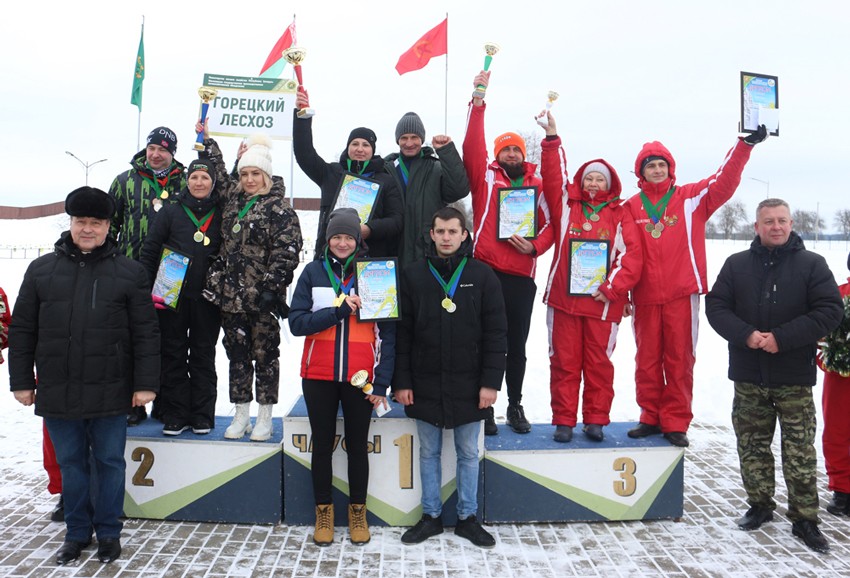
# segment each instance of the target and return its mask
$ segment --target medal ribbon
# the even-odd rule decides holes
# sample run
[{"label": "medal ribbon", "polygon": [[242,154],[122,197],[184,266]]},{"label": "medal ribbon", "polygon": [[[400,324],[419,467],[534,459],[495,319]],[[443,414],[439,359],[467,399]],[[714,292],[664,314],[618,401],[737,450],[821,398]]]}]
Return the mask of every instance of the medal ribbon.
[{"label": "medal ribbon", "polygon": [[351,254],[342,266],[342,277],[338,277],[333,271],[327,254],[327,249],[326,247],[323,263],[324,267],[336,296],[339,296],[341,292],[347,295],[353,285],[354,277],[353,273],[348,277],[347,281],[343,281],[346,270],[356,255],[356,253]]},{"label": "medal ribbon", "polygon": [[462,272],[467,262],[468,258],[464,257],[456,269],[447,283],[443,280],[439,273],[429,260],[428,262],[429,268],[431,272],[445,292],[447,297],[451,299],[455,292]]},{"label": "medal ribbon", "polygon": [[[365,160],[367,161],[363,161],[363,165],[361,169],[361,170],[356,174],[363,175],[364,172],[370,161],[371,160]],[[347,164],[347,168],[349,172],[356,172],[351,169],[352,164],[352,159],[346,159]]]},{"label": "medal ribbon", "polygon": [[157,178],[152,178],[145,175],[142,175],[152,186],[155,190],[157,199],[162,199],[162,195],[164,187],[168,181],[168,174],[161,180]]},{"label": "medal ribbon", "polygon": [[649,199],[643,191],[640,192],[641,199],[645,210],[650,217],[653,223],[657,223],[666,210],[667,205],[676,187],[671,187],[669,191],[655,204],[653,205]]},{"label": "medal ribbon", "polygon": [[236,221],[241,221],[250,209],[256,202],[259,199],[260,195],[256,195],[247,202],[247,203],[238,213]]},{"label": "medal ribbon", "polygon": [[193,213],[185,204],[181,206],[192,221],[196,226],[200,232],[205,233],[209,227],[211,223],[211,219],[216,209],[214,208],[204,217],[200,221],[195,217]]},{"label": "medal ribbon", "polygon": [[[403,155],[399,155],[398,160],[405,188],[407,187],[409,179],[409,170],[404,163],[403,159]],[[418,158],[423,158],[423,154],[421,150]]]},{"label": "medal ribbon", "polygon": [[590,219],[591,215],[597,214],[598,212],[612,201],[616,200],[618,199],[609,199],[609,200],[595,206],[586,201],[582,201],[582,209],[584,214],[586,218]]},{"label": "medal ribbon", "polygon": [[524,176],[522,176],[515,179],[510,179],[511,181],[511,186],[516,188],[521,187],[523,186]]}]

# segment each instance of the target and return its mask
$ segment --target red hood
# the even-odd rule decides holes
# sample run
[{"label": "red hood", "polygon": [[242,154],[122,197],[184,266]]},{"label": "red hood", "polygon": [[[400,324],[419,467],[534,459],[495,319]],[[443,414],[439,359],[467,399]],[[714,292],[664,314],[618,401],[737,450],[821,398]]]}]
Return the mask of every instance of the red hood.
[{"label": "red hood", "polygon": [[[647,190],[656,188],[665,192],[675,184],[675,176],[676,162],[667,148],[661,143],[657,141],[653,141],[644,144],[636,159],[634,172],[638,179],[638,185],[641,190]],[[644,160],[651,156],[660,156],[667,160],[669,169],[669,177],[667,181],[654,185],[645,181],[641,173],[641,166]]]},{"label": "red hood", "polygon": [[597,203],[607,201],[619,197],[622,191],[621,182],[618,175],[613,166],[603,159],[595,159],[586,162],[581,166],[575,174],[574,184],[581,192],[581,197],[582,201],[590,201],[590,196],[582,187],[583,179],[585,175],[585,169],[589,164],[598,162],[604,164],[610,172],[611,176],[611,182],[607,191],[602,191],[598,192],[592,203]]}]

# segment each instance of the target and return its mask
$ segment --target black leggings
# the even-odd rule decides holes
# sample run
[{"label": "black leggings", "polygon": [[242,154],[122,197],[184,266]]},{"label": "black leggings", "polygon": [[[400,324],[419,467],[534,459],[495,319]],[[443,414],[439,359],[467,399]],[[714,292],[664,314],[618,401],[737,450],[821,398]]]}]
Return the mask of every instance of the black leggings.
[{"label": "black leggings", "polygon": [[510,404],[517,404],[521,403],[524,378],[526,367],[526,343],[530,329],[530,323],[536,291],[536,284],[532,278],[495,271],[496,275],[500,280],[502,291],[504,297],[507,320],[507,348],[505,382],[507,386],[508,400]]},{"label": "black leggings", "polygon": [[348,480],[351,504],[366,504],[369,470],[367,444],[372,411],[372,405],[359,389],[346,382],[302,379],[302,388],[312,434],[312,449],[311,470],[315,504],[332,504],[332,460],[335,443],[337,414],[341,404],[343,414],[345,450],[348,458]]}]

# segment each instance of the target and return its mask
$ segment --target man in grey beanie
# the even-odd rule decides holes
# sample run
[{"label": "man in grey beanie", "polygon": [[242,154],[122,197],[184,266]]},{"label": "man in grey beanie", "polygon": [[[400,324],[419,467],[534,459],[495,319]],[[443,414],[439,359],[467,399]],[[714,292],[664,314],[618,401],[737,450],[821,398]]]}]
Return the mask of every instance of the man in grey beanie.
[{"label": "man in grey beanie", "polygon": [[469,185],[460,156],[451,137],[444,135],[436,135],[431,139],[433,147],[424,145],[426,134],[423,122],[415,112],[408,112],[401,117],[396,128],[395,137],[400,149],[398,153],[392,153],[385,158],[385,170],[394,177],[404,199],[404,224],[399,251],[399,261],[402,268],[407,264],[425,257],[425,249],[430,243],[429,232],[432,215],[440,208],[465,198],[469,192]]}]

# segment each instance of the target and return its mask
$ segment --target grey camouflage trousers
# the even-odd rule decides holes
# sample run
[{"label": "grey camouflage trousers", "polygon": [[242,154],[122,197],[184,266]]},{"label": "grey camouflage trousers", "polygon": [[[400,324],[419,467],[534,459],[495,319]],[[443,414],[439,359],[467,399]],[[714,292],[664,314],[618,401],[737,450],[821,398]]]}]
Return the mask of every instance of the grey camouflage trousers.
[{"label": "grey camouflage trousers", "polygon": [[817,458],[814,444],[816,429],[816,415],[811,386],[791,386],[761,387],[751,383],[735,382],[732,418],[733,427],[736,435],[741,474],[749,505],[773,510],[777,507],[774,500],[775,484],[775,462],[771,447],[778,418],[781,430],[781,447],[782,467],[788,495],[788,518],[792,521],[805,520],[818,521],[819,503],[816,478]]},{"label": "grey camouflage trousers", "polygon": [[251,402],[252,398],[252,384],[256,375],[256,398],[258,403],[264,405],[278,403],[280,327],[278,321],[271,313],[230,313],[222,312],[222,325],[224,332],[223,344],[229,360],[229,391],[230,401],[235,404]]}]

